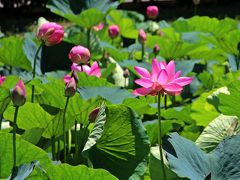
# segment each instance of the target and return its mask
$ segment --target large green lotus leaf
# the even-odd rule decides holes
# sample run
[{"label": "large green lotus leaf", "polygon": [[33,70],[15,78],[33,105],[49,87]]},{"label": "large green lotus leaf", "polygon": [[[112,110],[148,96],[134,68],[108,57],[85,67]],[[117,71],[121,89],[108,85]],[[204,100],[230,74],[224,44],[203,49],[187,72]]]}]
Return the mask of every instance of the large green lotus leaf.
[{"label": "large green lotus leaf", "polygon": [[[113,105],[107,107],[106,112],[106,121],[104,126],[93,132],[98,135],[95,140],[97,144],[92,144],[92,146],[88,147],[88,151],[83,151],[84,156],[89,158],[95,168],[103,168],[107,170],[113,174],[120,179],[125,179],[132,178],[137,176],[138,178],[144,175],[145,169],[144,163],[149,152],[149,142],[148,137],[144,128],[140,120],[136,118],[134,112],[129,108],[123,105]],[[131,176],[134,174],[135,176]]]},{"label": "large green lotus leaf", "polygon": [[128,98],[124,100],[123,104],[131,108],[140,115],[147,114],[152,115],[156,114],[157,110],[157,109],[150,106],[149,103],[145,97],[142,97],[138,98]]},{"label": "large green lotus leaf", "polygon": [[[48,124],[43,133],[43,137],[50,138],[54,136],[57,137],[63,134],[63,119],[64,111],[62,110],[60,110]],[[66,113],[66,119],[65,130],[67,131],[73,126],[75,122],[75,118],[70,113]]]},{"label": "large green lotus leaf", "polygon": [[240,133],[240,129],[238,119],[236,116],[229,116],[223,115],[221,114],[210,123],[204,130],[201,134],[196,141],[196,144],[203,150],[207,152],[209,152],[215,148],[222,140],[229,136],[235,135]]},{"label": "large green lotus leaf", "polygon": [[95,25],[96,25],[102,21],[103,21],[104,15],[101,11],[97,9],[92,8],[90,9],[89,9],[82,11],[80,15],[65,15],[69,20],[77,24],[82,27],[89,28],[90,28]]},{"label": "large green lotus leaf", "polygon": [[114,60],[119,61],[125,60],[127,59],[129,54],[128,51],[122,50],[116,48],[110,44],[106,42],[101,42],[100,45],[105,51],[109,53]]},{"label": "large green lotus leaf", "polygon": [[222,93],[217,96],[219,100],[219,105],[218,107],[221,112],[226,115],[230,115],[237,116],[239,119],[240,117],[240,113],[239,109],[240,105],[240,86],[239,82],[234,82],[236,83],[233,83],[228,86],[228,92],[229,90],[230,94],[224,94]]},{"label": "large green lotus leaf", "polygon": [[229,137],[223,140],[217,147],[214,151],[210,153],[210,158],[211,160],[215,159],[213,165],[212,163],[210,167],[211,169],[211,179],[214,180],[220,180],[218,179],[225,180],[230,180],[239,179],[240,177],[240,172],[239,168],[240,164],[240,155],[239,157],[240,149],[239,150],[240,142],[240,136],[238,135],[234,135],[236,136]]},{"label": "large green lotus leaf", "polygon": [[90,180],[117,180],[117,178],[115,177],[107,171],[103,169],[95,169],[89,168],[83,165],[76,166],[72,166],[67,164],[60,164],[62,165],[57,165],[50,167],[52,168],[47,169],[47,173],[50,179],[64,179],[68,180],[72,179],[73,180],[77,179]]},{"label": "large green lotus leaf", "polygon": [[77,86],[78,88],[85,87],[92,87],[105,86],[109,87],[114,85],[110,83],[104,78],[98,78],[94,76],[89,76],[85,73],[80,73],[82,72],[78,73],[78,78],[79,80]]},{"label": "large green lotus leaf", "polygon": [[174,59],[178,59],[182,58],[192,51],[193,50],[200,46],[200,44],[194,44],[186,43],[179,39],[179,34],[173,31],[169,31],[167,36],[164,35],[163,37],[158,36],[154,35],[148,35],[147,38],[146,46],[153,48],[155,44],[158,44],[161,50],[160,53],[161,57],[163,57],[169,60]]},{"label": "large green lotus leaf", "polygon": [[36,96],[36,99],[40,104],[49,105],[57,108],[64,109],[65,104],[66,100],[66,98],[64,95],[64,90],[65,88],[63,80],[53,80],[55,81],[51,81],[46,84],[44,84],[40,87],[43,89],[43,92],[39,95]]},{"label": "large green lotus leaf", "polygon": [[81,95],[76,93],[74,96],[75,97],[70,98],[69,103],[67,109],[67,113],[72,115],[78,122],[79,123],[84,125],[84,126],[88,124],[89,123],[88,118],[88,116],[93,109],[97,107],[100,103],[100,99],[98,98],[94,98],[96,99],[91,98],[87,100],[84,99],[80,96]]},{"label": "large green lotus leaf", "polygon": [[9,89],[8,89],[4,87],[0,87],[0,115],[2,115],[6,109],[11,100],[10,93]]},{"label": "large green lotus leaf", "polygon": [[[163,179],[163,174],[161,164],[159,148],[158,146],[153,146],[155,147],[151,147],[150,154],[149,167],[151,180],[156,180]],[[171,180],[175,180],[184,179],[179,177],[173,172],[173,171],[169,169],[167,160],[166,159],[164,155],[164,161],[165,167],[167,178],[167,179]]]},{"label": "large green lotus leaf", "polygon": [[99,96],[109,101],[114,104],[121,104],[125,99],[130,98],[134,98],[135,96],[125,89],[122,89],[118,87],[86,87],[84,88],[78,88],[78,91],[85,100],[86,98],[86,100],[91,98],[95,98]]},{"label": "large green lotus leaf", "polygon": [[[17,123],[18,127],[25,130],[29,130],[33,128],[46,128],[48,124],[51,120],[53,117],[42,108],[39,104],[35,103],[26,102],[24,105],[19,108]],[[8,120],[13,121],[14,117],[15,107],[10,105],[4,113],[4,118]]]},{"label": "large green lotus leaf", "polygon": [[26,70],[31,71],[32,69],[30,61],[27,59],[25,53],[24,55],[23,46],[23,40],[20,38],[11,36],[11,37],[4,38],[0,39],[0,62],[5,63],[3,64],[9,65],[15,67],[20,67]]},{"label": "large green lotus leaf", "polygon": [[171,145],[172,145],[173,149],[167,149],[167,158],[169,163],[169,167],[179,176],[182,177],[186,177],[193,180],[201,180],[208,176],[210,173],[210,165],[209,160],[207,155],[191,141],[184,138],[180,136],[176,133],[172,133],[169,139],[168,140]]},{"label": "large green lotus leaf", "polygon": [[[156,145],[158,142],[158,120],[153,120],[151,121],[146,121],[143,123],[145,128],[146,128],[148,136],[149,136],[149,139],[151,143],[151,145]],[[183,124],[183,122],[178,120],[179,121],[175,120],[162,120],[162,137],[166,135],[171,131],[174,129],[174,127],[173,129],[174,124]]]},{"label": "large green lotus leaf", "polygon": [[219,111],[218,113],[214,106],[214,105],[211,104],[207,102],[207,100],[208,96],[212,94],[215,91],[209,91],[211,92],[203,93],[202,93],[200,97],[195,101],[192,104],[191,111],[191,115],[192,119],[196,121],[196,125],[201,126],[206,126],[215,118],[219,115]]},{"label": "large green lotus leaf", "polygon": [[[48,157],[47,153],[45,152],[41,149],[24,140],[18,136],[17,136],[16,140],[17,158],[17,164],[18,166],[24,163],[30,163],[31,161],[38,160],[41,164],[43,166],[48,167],[51,163],[50,159]],[[0,160],[0,178],[5,178],[9,176],[10,175],[13,163],[13,155],[12,134],[8,133],[1,133],[0,131],[0,155],[1,153]]]},{"label": "large green lotus leaf", "polygon": [[220,179],[224,180],[233,179],[240,179],[240,169],[239,171],[240,159],[239,154],[240,136],[238,135],[228,137],[221,142],[212,152],[207,154],[201,150],[192,142],[180,136],[176,133],[172,133],[168,141],[173,147],[167,150],[167,157],[170,167],[177,175],[181,177],[185,177],[196,180],[205,179],[219,180]]}]

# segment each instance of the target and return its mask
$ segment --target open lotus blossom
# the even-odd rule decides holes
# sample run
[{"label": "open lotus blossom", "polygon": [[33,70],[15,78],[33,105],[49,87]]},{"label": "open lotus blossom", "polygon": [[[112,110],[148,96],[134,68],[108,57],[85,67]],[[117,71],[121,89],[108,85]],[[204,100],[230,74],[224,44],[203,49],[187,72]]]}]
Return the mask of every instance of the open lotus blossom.
[{"label": "open lotus blossom", "polygon": [[90,58],[90,51],[86,48],[82,46],[78,45],[79,46],[74,46],[70,51],[68,55],[69,59],[74,63],[79,64],[87,64]]},{"label": "open lotus blossom", "polygon": [[155,19],[158,15],[159,11],[157,6],[151,5],[152,6],[148,6],[146,10],[146,15],[147,13],[148,18],[153,19]]},{"label": "open lotus blossom", "polygon": [[159,62],[154,58],[152,61],[152,71],[151,73],[147,70],[144,68],[136,66],[134,68],[140,76],[142,78],[135,80],[135,83],[143,87],[139,88],[138,88],[133,91],[133,94],[140,96],[150,95],[154,96],[158,94],[159,93],[163,95],[165,94],[172,95],[179,95],[182,91],[184,86],[191,83],[192,81],[192,77],[180,77],[181,73],[181,71],[179,71],[175,73],[175,63],[172,59],[167,65],[165,61]]},{"label": "open lotus blossom", "polygon": [[108,28],[108,33],[111,38],[116,38],[119,34],[120,30],[118,26],[116,25],[110,25]]},{"label": "open lotus blossom", "polygon": [[5,76],[1,76],[0,74],[0,85],[5,81],[6,77]]},{"label": "open lotus blossom", "polygon": [[42,41],[43,41],[46,46],[52,46],[58,44],[62,41],[64,34],[64,30],[62,26],[56,23],[52,22],[44,22],[39,28],[37,34],[37,38]]},{"label": "open lotus blossom", "polygon": [[26,89],[23,81],[21,80],[20,79],[14,88],[12,92],[12,101],[15,107],[16,106],[21,106],[25,104],[26,100]]},{"label": "open lotus blossom", "polygon": [[73,63],[71,67],[71,68],[72,71],[83,72],[81,71],[86,72],[87,75],[91,76],[95,76],[99,78],[101,77],[101,71],[99,67],[97,62],[95,60],[92,65],[93,66],[83,65],[82,67],[77,65],[76,63]]}]

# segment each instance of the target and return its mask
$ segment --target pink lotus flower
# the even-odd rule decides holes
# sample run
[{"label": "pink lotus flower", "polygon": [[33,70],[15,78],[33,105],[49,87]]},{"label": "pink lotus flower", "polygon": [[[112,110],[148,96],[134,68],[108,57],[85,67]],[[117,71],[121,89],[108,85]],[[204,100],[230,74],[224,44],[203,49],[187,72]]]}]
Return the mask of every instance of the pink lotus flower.
[{"label": "pink lotus flower", "polygon": [[152,72],[150,73],[145,69],[141,67],[135,67],[133,68],[137,71],[141,78],[136,80],[135,79],[135,83],[143,87],[139,88],[138,88],[133,91],[133,94],[140,96],[150,95],[154,96],[161,92],[162,95],[166,94],[173,95],[179,95],[182,91],[184,86],[191,83],[192,81],[192,77],[179,77],[181,73],[181,71],[179,71],[175,73],[175,63],[172,59],[167,65],[165,61],[159,62],[155,59],[153,59],[152,62]]},{"label": "pink lotus flower", "polygon": [[82,46],[78,45],[79,46],[75,46],[73,47],[68,55],[69,59],[74,63],[79,64],[87,64],[90,58],[90,51],[86,48]]},{"label": "pink lotus flower", "polygon": [[103,29],[104,27],[104,23],[100,22],[102,23],[97,24],[99,25],[93,26],[93,28],[95,31],[99,31]]},{"label": "pink lotus flower", "polygon": [[158,15],[159,11],[157,6],[155,6],[151,5],[153,6],[148,6],[146,10],[146,15],[147,13],[148,18],[153,19],[155,19]]},{"label": "pink lotus flower", "polygon": [[146,39],[146,34],[144,30],[142,29],[139,30],[138,39],[141,44],[145,43]]},{"label": "pink lotus flower", "polygon": [[20,79],[14,88],[12,92],[12,99],[14,106],[22,106],[26,101],[26,89],[23,81],[21,80]]},{"label": "pink lotus flower", "polygon": [[120,31],[119,27],[116,25],[110,25],[108,28],[108,33],[111,38],[114,38],[118,36]]},{"label": "pink lotus flower", "polygon": [[0,74],[0,85],[5,81],[6,77],[5,76],[1,76]]},{"label": "pink lotus flower", "polygon": [[64,34],[64,30],[62,26],[56,23],[52,22],[45,22],[47,23],[43,23],[39,28],[37,34],[37,38],[45,43],[46,46],[52,46],[58,44],[62,41]]},{"label": "pink lotus flower", "polygon": [[95,61],[94,61],[91,67],[87,65],[83,65],[82,67],[77,65],[78,64],[73,63],[71,67],[72,72],[73,71],[82,72],[86,72],[87,75],[91,76],[95,76],[99,78],[101,77],[101,71],[99,67],[97,62]]}]

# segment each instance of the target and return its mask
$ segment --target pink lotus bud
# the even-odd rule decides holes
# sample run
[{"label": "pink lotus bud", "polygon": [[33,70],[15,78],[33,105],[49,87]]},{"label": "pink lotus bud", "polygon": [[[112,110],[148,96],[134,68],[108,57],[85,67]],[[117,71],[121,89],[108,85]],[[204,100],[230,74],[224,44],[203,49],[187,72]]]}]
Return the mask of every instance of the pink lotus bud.
[{"label": "pink lotus bud", "polygon": [[151,5],[153,6],[148,6],[146,10],[146,15],[147,13],[148,18],[153,19],[155,19],[158,15],[159,11],[157,6],[155,6]]},{"label": "pink lotus bud", "polygon": [[123,76],[124,78],[128,78],[130,75],[130,73],[128,69],[126,68],[124,71]]},{"label": "pink lotus bud", "polygon": [[94,123],[99,112],[100,108],[96,108],[92,110],[89,115],[89,121],[93,123]]},{"label": "pink lotus bud", "polygon": [[12,92],[12,101],[14,106],[21,106],[25,104],[26,100],[26,89],[23,81],[21,80],[20,79],[14,88]]},{"label": "pink lotus bud", "polygon": [[145,43],[146,39],[146,34],[144,30],[142,29],[139,30],[138,39],[141,44]]},{"label": "pink lotus bud", "polygon": [[73,76],[67,84],[65,88],[65,96],[67,97],[71,97],[75,95],[76,91],[76,82]]},{"label": "pink lotus bud", "polygon": [[62,41],[64,34],[64,30],[62,26],[56,23],[52,22],[45,22],[47,23],[43,23],[39,28],[37,34],[37,38],[45,43],[46,46],[52,46],[58,44]]},{"label": "pink lotus bud", "polygon": [[111,38],[114,38],[118,36],[120,31],[118,26],[116,25],[110,25],[108,28],[108,33]]},{"label": "pink lotus bud", "polygon": [[103,29],[104,27],[104,23],[100,22],[102,23],[97,24],[99,25],[93,26],[93,28],[95,31],[99,31]]},{"label": "pink lotus bud", "polygon": [[90,53],[88,49],[82,46],[78,45],[79,46],[75,46],[73,47],[68,55],[69,59],[74,63],[79,64],[88,64],[88,62],[90,58]]},{"label": "pink lotus bud", "polygon": [[6,77],[5,76],[1,76],[0,74],[0,85],[5,81]]},{"label": "pink lotus bud", "polygon": [[153,49],[153,53],[156,55],[159,53],[160,49],[161,48],[157,45],[159,44],[155,44]]}]

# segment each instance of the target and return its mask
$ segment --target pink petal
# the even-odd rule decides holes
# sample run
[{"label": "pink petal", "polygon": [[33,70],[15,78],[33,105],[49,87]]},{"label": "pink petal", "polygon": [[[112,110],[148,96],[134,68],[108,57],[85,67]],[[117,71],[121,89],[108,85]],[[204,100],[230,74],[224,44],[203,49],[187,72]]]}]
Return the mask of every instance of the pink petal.
[{"label": "pink petal", "polygon": [[192,81],[192,77],[182,77],[175,79],[170,83],[174,83],[177,84],[181,86],[184,86],[191,83]]},{"label": "pink petal", "polygon": [[169,79],[170,81],[174,79],[175,71],[175,62],[172,60],[167,64],[166,69],[168,73],[169,77]]},{"label": "pink petal", "polygon": [[181,71],[177,71],[175,75],[174,74],[174,79],[178,78],[181,74],[182,72]]},{"label": "pink petal", "polygon": [[160,64],[160,69],[166,69],[167,64],[166,63],[165,61],[162,61],[158,64]]},{"label": "pink petal", "polygon": [[164,90],[167,92],[172,92],[176,93],[177,92],[182,91],[183,87],[178,84],[174,83],[169,83],[171,84],[168,84],[164,86]]},{"label": "pink petal", "polygon": [[142,77],[146,78],[150,78],[150,74],[146,69],[141,67],[135,66],[134,68],[137,73]]},{"label": "pink petal", "polygon": [[77,65],[79,64],[73,63],[71,67],[72,72],[73,71],[76,71],[81,72],[81,67],[79,66]]},{"label": "pink petal", "polygon": [[152,61],[152,76],[151,76],[153,81],[156,81],[159,73],[160,69],[159,63],[156,58],[153,58]]},{"label": "pink petal", "polygon": [[164,69],[163,69],[159,72],[158,79],[157,80],[160,85],[165,85],[167,82],[169,78],[167,71]]},{"label": "pink petal", "polygon": [[151,92],[151,88],[138,88],[134,90],[133,93],[134,95],[139,96],[143,96],[147,95]]},{"label": "pink petal", "polygon": [[153,82],[151,80],[142,78],[140,79],[135,80],[135,83],[145,88],[149,88],[152,87]]},{"label": "pink petal", "polygon": [[101,71],[96,61],[94,61],[91,67],[91,69],[89,73],[89,75],[96,76],[97,77],[101,77]]},{"label": "pink petal", "polygon": [[65,84],[68,84],[70,82],[71,78],[72,77],[68,74],[64,76],[64,80]]}]

